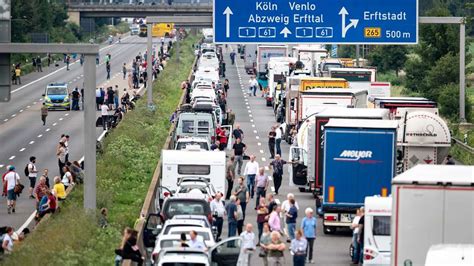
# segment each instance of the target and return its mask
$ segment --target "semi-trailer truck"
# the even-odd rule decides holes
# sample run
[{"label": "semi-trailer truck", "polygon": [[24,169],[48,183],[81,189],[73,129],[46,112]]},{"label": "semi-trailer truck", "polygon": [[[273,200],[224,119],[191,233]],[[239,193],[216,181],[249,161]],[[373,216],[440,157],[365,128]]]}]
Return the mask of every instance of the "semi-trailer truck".
[{"label": "semi-trailer truck", "polygon": [[323,199],[320,215],[321,213],[323,217],[323,229],[326,234],[335,232],[336,228],[349,227],[358,207],[363,206],[365,197],[379,194],[383,197],[390,195],[391,181],[395,174],[396,139],[398,123],[390,120],[344,119],[331,119],[325,126]]},{"label": "semi-trailer truck", "polygon": [[418,165],[395,177],[392,182],[393,211],[391,221],[391,241],[392,245],[391,265],[425,265],[425,259],[431,246],[442,244],[474,244],[474,166],[433,165]]},{"label": "semi-trailer truck", "polygon": [[268,63],[272,57],[288,57],[288,47],[285,45],[259,45],[257,48],[257,63],[256,68],[257,74],[256,72],[257,80],[262,88],[268,88],[268,81],[267,77],[268,69]]}]

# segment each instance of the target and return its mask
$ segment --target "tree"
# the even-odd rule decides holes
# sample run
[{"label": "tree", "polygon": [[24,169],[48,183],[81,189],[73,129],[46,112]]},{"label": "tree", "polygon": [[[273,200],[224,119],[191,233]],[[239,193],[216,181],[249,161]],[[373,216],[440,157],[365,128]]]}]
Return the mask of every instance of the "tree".
[{"label": "tree", "polygon": [[[448,117],[452,120],[457,121],[459,117],[459,86],[456,84],[451,83],[451,84],[444,85],[440,88],[440,92],[438,100],[438,103],[440,107],[440,112],[444,117]],[[471,113],[472,107],[469,97],[466,96],[465,102],[466,106],[465,113],[466,111],[466,118],[469,118]]]},{"label": "tree", "polygon": [[442,87],[448,84],[455,84],[459,82],[459,64],[458,55],[454,55],[453,53],[448,53],[437,61],[434,67],[427,71],[426,76],[423,83],[425,84],[424,93],[427,97],[434,100],[438,100],[439,95]]},{"label": "tree", "polygon": [[411,57],[406,61],[405,66],[406,78],[405,76],[406,87],[410,90],[414,91],[415,92],[420,92],[425,91],[424,86],[423,80],[425,76],[428,69],[427,69],[422,60],[418,57]]},{"label": "tree", "polygon": [[390,46],[378,46],[369,53],[368,57],[371,65],[376,66],[378,71],[382,72],[386,72],[390,70],[395,70],[397,78],[399,72],[405,64],[407,58],[406,56],[408,52],[406,46],[395,45]]}]

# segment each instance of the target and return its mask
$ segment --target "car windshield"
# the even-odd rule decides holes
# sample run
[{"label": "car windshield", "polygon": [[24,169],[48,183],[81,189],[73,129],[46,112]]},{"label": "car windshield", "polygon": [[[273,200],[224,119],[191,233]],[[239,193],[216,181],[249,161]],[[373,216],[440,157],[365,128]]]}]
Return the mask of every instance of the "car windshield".
[{"label": "car windshield", "polygon": [[330,69],[328,68],[341,68],[342,66],[340,64],[336,63],[327,63],[324,65],[324,69],[322,70],[327,71]]},{"label": "car windshield", "polygon": [[[196,233],[199,235],[197,236],[201,236],[204,241],[206,241],[210,240],[210,237],[208,232],[200,231]],[[188,235],[190,231],[180,230],[178,231],[174,231],[169,234],[174,235],[179,235],[183,233],[187,234]]]},{"label": "car windshield", "polygon": [[200,193],[206,194],[208,193],[207,188],[207,186],[202,184],[181,184],[179,188],[178,194],[179,193],[188,193],[194,189],[200,190],[202,192]]},{"label": "car windshield", "polygon": [[161,248],[178,247],[180,246],[180,241],[178,240],[173,240],[169,239],[171,240],[162,240],[161,243]]},{"label": "car windshield", "polygon": [[390,216],[374,216],[373,219],[373,235],[376,236],[390,236]]},{"label": "car windshield", "polygon": [[67,95],[68,93],[66,88],[62,87],[49,87],[47,90],[47,94],[50,95]]},{"label": "car windshield", "polygon": [[198,201],[192,200],[183,200],[175,201],[177,200],[173,200],[169,202],[165,212],[166,212],[167,216],[171,218],[175,215],[185,214],[186,215],[207,215],[207,210],[206,206],[207,202]]},{"label": "car windshield", "polygon": [[179,227],[191,227],[196,228],[194,227],[199,227],[199,225],[193,224],[172,224],[174,225],[170,225],[166,226],[166,227],[163,233],[165,234],[165,235],[169,233],[172,228]]}]

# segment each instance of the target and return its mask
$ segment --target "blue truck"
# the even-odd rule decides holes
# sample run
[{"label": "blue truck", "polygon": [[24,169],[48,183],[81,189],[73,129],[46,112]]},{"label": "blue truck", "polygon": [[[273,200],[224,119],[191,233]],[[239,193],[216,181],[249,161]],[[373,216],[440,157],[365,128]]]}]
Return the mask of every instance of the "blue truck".
[{"label": "blue truck", "polygon": [[381,195],[382,197],[390,195],[391,181],[395,174],[396,158],[397,122],[390,120],[344,119],[330,119],[325,126],[323,190],[323,200],[320,213],[323,217],[324,234],[334,233],[338,228],[349,227],[357,209],[364,205],[365,196]]}]

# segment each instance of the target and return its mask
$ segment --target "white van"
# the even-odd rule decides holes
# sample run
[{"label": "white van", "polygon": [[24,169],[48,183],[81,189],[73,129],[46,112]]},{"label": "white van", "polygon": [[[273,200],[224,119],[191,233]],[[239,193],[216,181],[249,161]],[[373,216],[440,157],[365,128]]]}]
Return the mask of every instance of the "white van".
[{"label": "white van", "polygon": [[226,154],[222,151],[214,151],[188,150],[162,150],[162,173],[161,186],[171,190],[176,190],[178,181],[183,177],[203,177],[214,186],[215,190],[225,193],[226,183],[225,179],[226,163]]},{"label": "white van", "polygon": [[391,247],[390,224],[392,209],[392,198],[390,197],[370,196],[372,197],[366,197],[364,205],[365,209],[364,236],[364,256],[363,265],[390,265]]}]

